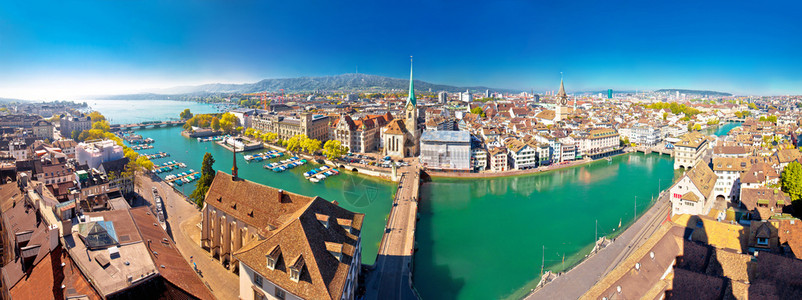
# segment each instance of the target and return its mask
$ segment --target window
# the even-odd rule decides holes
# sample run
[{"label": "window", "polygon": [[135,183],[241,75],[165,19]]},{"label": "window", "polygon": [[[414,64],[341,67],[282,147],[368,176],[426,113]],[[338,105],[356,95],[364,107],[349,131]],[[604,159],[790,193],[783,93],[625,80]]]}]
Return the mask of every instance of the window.
[{"label": "window", "polygon": [[255,285],[261,288],[262,286],[262,282],[263,280],[261,275],[254,273],[254,277],[253,280]]},{"label": "window", "polygon": [[768,244],[768,238],[757,238],[757,243],[758,245],[767,246]]},{"label": "window", "polygon": [[276,287],[275,290],[275,297],[278,299],[285,299],[285,295],[286,296],[284,291],[278,287]]}]

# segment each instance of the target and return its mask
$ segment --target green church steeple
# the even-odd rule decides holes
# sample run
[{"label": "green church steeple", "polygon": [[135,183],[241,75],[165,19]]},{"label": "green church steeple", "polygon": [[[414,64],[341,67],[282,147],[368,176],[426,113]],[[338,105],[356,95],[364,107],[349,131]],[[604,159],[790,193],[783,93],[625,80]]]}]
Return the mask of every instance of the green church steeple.
[{"label": "green church steeple", "polygon": [[412,60],[412,56],[410,56],[410,79],[409,94],[407,104],[412,104],[410,105],[416,106],[416,99],[414,91],[413,78]]}]

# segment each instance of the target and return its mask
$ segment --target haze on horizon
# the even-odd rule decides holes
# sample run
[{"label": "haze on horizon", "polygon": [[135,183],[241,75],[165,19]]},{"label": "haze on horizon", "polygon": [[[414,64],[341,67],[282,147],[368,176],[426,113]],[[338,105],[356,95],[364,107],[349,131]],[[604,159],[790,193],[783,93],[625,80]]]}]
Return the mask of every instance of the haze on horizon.
[{"label": "haze on horizon", "polygon": [[130,93],[205,83],[246,83],[268,78],[333,75],[356,72],[401,78],[408,76],[408,56],[415,55],[415,78],[433,83],[461,86],[484,86],[544,91],[556,89],[563,71],[569,92],[603,89],[644,90],[667,88],[716,90],[744,95],[802,94],[802,24],[797,20],[802,3],[782,0],[774,3],[718,1],[562,1],[558,3],[528,3],[524,1],[417,1],[386,3],[379,1],[320,2],[304,1],[127,1],[40,2],[0,0],[0,97],[28,99],[78,99],[83,95]]}]

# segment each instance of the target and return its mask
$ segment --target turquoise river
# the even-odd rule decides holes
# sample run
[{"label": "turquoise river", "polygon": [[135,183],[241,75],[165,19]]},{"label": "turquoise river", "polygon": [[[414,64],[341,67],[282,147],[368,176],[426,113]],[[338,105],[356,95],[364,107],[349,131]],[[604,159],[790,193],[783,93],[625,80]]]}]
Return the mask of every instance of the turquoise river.
[{"label": "turquoise river", "polygon": [[[566,169],[521,176],[484,179],[436,179],[423,185],[417,233],[414,280],[416,288],[424,299],[478,299],[521,298],[537,283],[541,269],[561,271],[575,264],[588,253],[596,235],[611,235],[621,231],[652,204],[652,198],[669,185],[676,176],[671,157],[654,154],[628,154]],[[346,209],[367,214],[362,233],[363,245],[363,263],[373,264],[397,184],[346,171],[321,183],[310,183],[300,174],[314,167],[310,164],[281,174],[263,169],[264,163],[246,163],[238,153],[239,175],[248,180],[298,193],[337,201]],[[229,172],[232,165],[232,153],[211,142],[203,143],[181,136],[179,127],[138,130],[143,136],[155,139],[154,148],[141,153],[169,152],[171,157],[154,160],[156,164],[172,160],[187,163],[189,169],[199,170],[203,154],[210,151],[216,161],[213,168]],[[194,112],[217,112],[222,106],[165,100],[155,101],[110,101],[88,100],[88,104],[108,117],[115,123],[128,123],[150,120],[174,119],[182,109],[189,107]],[[177,188],[188,195],[194,187],[194,183]]]}]

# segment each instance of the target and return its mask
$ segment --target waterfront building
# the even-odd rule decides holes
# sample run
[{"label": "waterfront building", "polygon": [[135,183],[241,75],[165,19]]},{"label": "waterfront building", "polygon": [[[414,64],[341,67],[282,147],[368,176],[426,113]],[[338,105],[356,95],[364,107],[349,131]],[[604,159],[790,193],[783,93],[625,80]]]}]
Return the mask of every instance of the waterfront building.
[{"label": "waterfront building", "polygon": [[716,200],[725,200],[728,202],[734,202],[739,200],[740,190],[741,183],[740,179],[742,174],[748,170],[750,165],[748,158],[728,157],[714,157],[712,160],[712,168],[717,177],[714,191],[716,195]]},{"label": "waterfront building", "polygon": [[432,169],[467,171],[471,169],[471,138],[469,133],[464,131],[424,131],[420,140],[421,153],[419,158],[422,165]]},{"label": "waterfront building", "polygon": [[251,122],[253,117],[256,113],[256,109],[242,108],[239,108],[229,111],[229,113],[235,116],[239,119],[241,125],[245,128],[251,128],[252,126]]},{"label": "waterfront building", "polygon": [[81,116],[63,115],[59,121],[59,131],[62,137],[70,137],[73,131],[79,133],[83,131],[91,129],[92,123],[90,116]]},{"label": "waterfront building", "polygon": [[511,169],[520,170],[528,169],[536,167],[538,162],[537,155],[537,151],[522,141],[514,138],[509,138],[505,141],[505,145],[509,151],[509,157]]},{"label": "waterfront building", "polygon": [[124,158],[123,147],[119,145],[113,140],[102,140],[100,141],[79,143],[75,148],[75,156],[77,161],[81,164],[88,165],[89,168],[98,168],[102,163],[119,159]]},{"label": "waterfront building", "polygon": [[339,141],[353,153],[363,153],[375,151],[381,143],[381,128],[394,119],[388,111],[385,115],[368,115],[360,119],[353,120],[350,115],[343,114],[329,125],[329,139]]},{"label": "waterfront building", "polygon": [[488,151],[483,148],[473,148],[471,151],[471,168],[475,171],[485,171],[488,167]]},{"label": "waterfront building", "polygon": [[681,140],[674,145],[674,169],[685,168],[690,168],[698,164],[702,159],[705,152],[708,148],[708,141],[706,137],[699,132],[691,132],[681,137]]},{"label": "waterfront building", "polygon": [[287,140],[296,135],[304,135],[312,139],[318,140],[324,143],[329,139],[329,130],[328,125],[331,119],[326,115],[317,115],[309,113],[302,113],[299,118],[280,115],[266,112],[262,113],[256,113],[248,118],[249,122],[249,127],[260,131],[264,133],[271,132],[278,134],[278,139]]},{"label": "waterfront building", "polygon": [[503,147],[494,147],[488,151],[488,153],[490,164],[490,170],[494,172],[500,172],[509,170],[508,157],[507,149]]},{"label": "waterfront building", "polygon": [[559,143],[561,148],[560,151],[559,162],[563,162],[577,160],[578,156],[577,148],[575,140],[569,136],[565,137],[559,139]]},{"label": "waterfront building", "polygon": [[52,123],[43,119],[41,119],[34,122],[32,126],[33,135],[37,138],[42,139],[53,140],[54,127]]},{"label": "waterfront building", "polygon": [[685,173],[669,190],[672,207],[672,215],[682,214],[701,215],[706,215],[710,210],[714,204],[713,197],[714,188],[717,178],[716,174],[704,163],[700,161],[690,170]]},{"label": "waterfront building", "polygon": [[584,144],[582,154],[585,155],[591,155],[608,152],[616,150],[620,147],[620,137],[617,131],[611,128],[596,128],[598,129],[593,129],[588,132],[588,136],[583,140]]},{"label": "waterfront building", "polygon": [[225,266],[239,273],[240,283],[240,299],[353,299],[357,288],[358,277],[361,266],[361,232],[364,214],[353,213],[319,197],[308,197],[255,183],[218,171],[206,196],[202,213],[201,246]]}]

